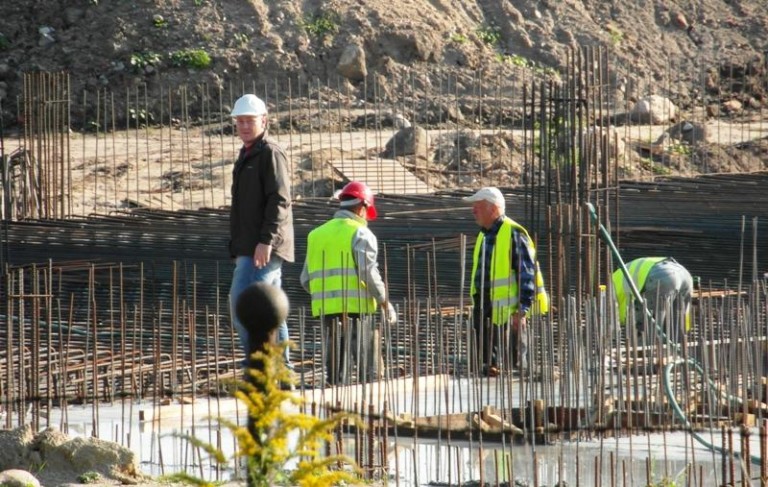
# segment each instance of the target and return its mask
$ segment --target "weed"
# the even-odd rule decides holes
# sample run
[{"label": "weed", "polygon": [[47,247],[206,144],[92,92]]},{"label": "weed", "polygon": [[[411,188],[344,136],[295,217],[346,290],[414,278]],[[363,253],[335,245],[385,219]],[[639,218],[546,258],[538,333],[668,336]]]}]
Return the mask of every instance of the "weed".
[{"label": "weed", "polygon": [[655,481],[649,484],[649,487],[676,487],[686,485],[688,484],[685,481],[685,475],[688,469],[688,465],[681,470],[672,478],[664,477],[657,481]]},{"label": "weed", "polygon": [[149,125],[154,119],[152,114],[144,109],[138,109],[130,108],[129,113],[130,119],[136,122],[136,126],[145,127]]},{"label": "weed", "polygon": [[100,481],[101,477],[99,473],[94,471],[88,471],[76,477],[78,482],[84,484],[91,484],[96,483]]},{"label": "weed", "polygon": [[11,46],[11,43],[9,39],[4,35],[0,33],[0,51],[7,49]]},{"label": "weed", "polygon": [[476,30],[476,34],[483,43],[490,45],[497,45],[501,40],[501,32],[499,28],[494,26],[481,26]]},{"label": "weed", "polygon": [[507,54],[497,53],[495,57],[499,62],[525,68],[530,67],[530,64],[528,60],[522,56],[515,54],[509,55]]},{"label": "weed", "polygon": [[165,19],[160,15],[155,15],[153,18],[153,25],[158,28],[164,28],[168,26],[168,21]]},{"label": "weed", "polygon": [[241,47],[243,47],[247,45],[249,41],[249,38],[247,34],[240,32],[236,32],[233,36],[237,44]]},{"label": "weed", "polygon": [[337,16],[333,14],[324,12],[311,16],[305,17],[302,23],[302,26],[307,33],[311,35],[322,39],[336,34],[339,30],[339,21]]},{"label": "weed", "polygon": [[605,28],[608,32],[613,46],[618,46],[624,38],[624,34],[621,30],[616,27],[612,25],[609,25]]},{"label": "weed", "polygon": [[677,142],[679,143],[671,144],[666,150],[671,154],[686,156],[690,156],[692,153],[692,148],[687,144],[681,142]]},{"label": "weed", "polygon": [[211,63],[210,55],[204,49],[184,49],[186,50],[181,50],[170,53],[170,59],[174,66],[181,67],[186,67],[196,69],[204,69],[209,67]]},{"label": "weed", "polygon": [[534,66],[533,70],[537,73],[547,76],[551,76],[553,77],[557,75],[558,74],[557,70],[551,67],[541,66]]},{"label": "weed", "polygon": [[460,44],[466,43],[468,41],[468,37],[466,35],[459,33],[454,33],[450,36],[450,40],[455,43]]},{"label": "weed", "polygon": [[153,52],[140,52],[138,53],[133,53],[130,58],[130,65],[133,66],[135,71],[140,72],[144,70],[148,66],[154,66],[158,64],[162,61],[162,57],[158,54]]},{"label": "weed", "polygon": [[[285,344],[266,346],[266,352],[256,352],[252,358],[263,367],[248,370],[249,381],[235,381],[235,397],[246,405],[249,417],[248,425],[240,425],[224,418],[218,418],[219,423],[229,429],[236,439],[238,447],[233,460],[245,459],[250,479],[249,485],[266,485],[331,486],[358,481],[358,470],[353,460],[343,455],[320,457],[326,443],[334,441],[334,432],[343,422],[351,422],[363,427],[358,417],[348,413],[337,413],[325,419],[297,412],[288,412],[282,405],[287,401],[298,407],[303,404],[304,399],[280,388],[278,384],[291,381],[291,375],[283,361]],[[226,464],[228,460],[222,452],[213,446],[191,436],[178,433],[173,435],[183,438],[206,452],[219,464]],[[202,480],[192,478],[187,472],[169,476],[169,480],[190,481],[205,485]],[[335,465],[346,465],[352,469],[330,470]],[[287,472],[287,466],[293,463],[297,465],[295,470]],[[296,446],[291,446],[294,437]]]},{"label": "weed", "polygon": [[647,158],[640,160],[639,164],[643,169],[651,172],[655,175],[660,175],[662,176],[671,174],[671,170],[663,165],[655,163],[654,159]]}]

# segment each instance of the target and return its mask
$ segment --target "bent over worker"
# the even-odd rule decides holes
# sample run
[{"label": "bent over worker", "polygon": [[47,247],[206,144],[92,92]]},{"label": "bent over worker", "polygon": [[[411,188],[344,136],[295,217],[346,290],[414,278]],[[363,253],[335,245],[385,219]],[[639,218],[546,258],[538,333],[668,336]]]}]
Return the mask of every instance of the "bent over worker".
[{"label": "bent over worker", "polygon": [[535,246],[525,228],[505,215],[505,201],[500,189],[493,187],[485,187],[463,200],[473,203],[472,211],[477,224],[481,227],[474,248],[470,291],[473,301],[473,323],[476,343],[483,374],[490,376],[497,375],[500,359],[497,348],[499,337],[505,332],[504,328],[511,320],[510,345],[511,366],[519,368],[523,372],[528,369],[528,316],[532,313],[545,314],[549,308],[549,301],[536,257]]},{"label": "bent over worker", "polygon": [[[648,310],[655,319],[656,324],[672,339],[676,340],[682,330],[690,330],[690,315],[693,287],[693,279],[688,270],[671,257],[642,257],[631,261],[626,266],[633,282],[645,301]],[[634,298],[629,284],[626,280],[622,270],[618,269],[611,275],[619,307],[619,319],[622,324],[626,324],[628,317],[628,307],[631,302],[634,307],[634,320],[638,333],[645,331],[646,316],[641,302]],[[671,323],[667,319],[671,310]]]},{"label": "bent over worker", "polygon": [[311,294],[312,316],[321,318],[324,329],[325,341],[324,349],[327,381],[331,385],[347,383],[353,359],[356,363],[357,380],[362,381],[378,378],[382,371],[379,337],[373,316],[380,304],[386,319],[391,325],[397,322],[396,311],[387,298],[387,292],[378,267],[378,245],[376,237],[368,227],[367,222],[377,217],[372,190],[362,182],[352,181],[345,186],[338,195],[340,208],[332,218],[308,234],[306,258],[300,279],[303,287]]}]

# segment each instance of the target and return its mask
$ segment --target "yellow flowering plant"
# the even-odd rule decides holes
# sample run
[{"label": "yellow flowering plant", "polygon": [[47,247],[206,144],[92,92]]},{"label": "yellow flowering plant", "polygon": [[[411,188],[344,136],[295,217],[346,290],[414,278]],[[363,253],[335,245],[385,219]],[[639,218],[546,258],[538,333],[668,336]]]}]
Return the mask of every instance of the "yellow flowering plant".
[{"label": "yellow flowering plant", "polygon": [[[232,432],[237,441],[237,450],[234,455],[234,460],[245,459],[249,486],[260,486],[288,485],[306,487],[320,487],[342,485],[359,482],[359,469],[352,459],[344,455],[322,456],[323,444],[334,441],[334,432],[342,423],[351,421],[359,428],[365,427],[358,417],[350,413],[338,412],[324,419],[288,409],[298,409],[305,402],[303,398],[289,391],[282,390],[280,384],[292,381],[291,374],[283,362],[285,344],[275,345],[266,343],[265,350],[253,353],[252,362],[258,366],[246,369],[247,379],[235,381],[234,396],[246,406],[248,413],[248,421],[245,425],[220,417],[217,421]],[[227,458],[220,450],[189,435],[179,435],[205,451],[217,464],[227,464]],[[170,476],[170,480],[179,480],[202,486],[214,486],[208,482],[193,478],[184,472]],[[289,471],[287,467],[294,462],[297,467]]]}]

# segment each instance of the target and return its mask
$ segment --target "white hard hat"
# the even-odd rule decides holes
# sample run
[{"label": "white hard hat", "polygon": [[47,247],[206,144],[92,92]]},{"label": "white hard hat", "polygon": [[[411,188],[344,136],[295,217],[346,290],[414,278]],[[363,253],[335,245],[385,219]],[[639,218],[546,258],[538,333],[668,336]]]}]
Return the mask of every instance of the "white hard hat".
[{"label": "white hard hat", "polygon": [[231,117],[244,116],[258,116],[267,114],[267,109],[264,101],[252,94],[245,94],[237,100],[231,113]]}]

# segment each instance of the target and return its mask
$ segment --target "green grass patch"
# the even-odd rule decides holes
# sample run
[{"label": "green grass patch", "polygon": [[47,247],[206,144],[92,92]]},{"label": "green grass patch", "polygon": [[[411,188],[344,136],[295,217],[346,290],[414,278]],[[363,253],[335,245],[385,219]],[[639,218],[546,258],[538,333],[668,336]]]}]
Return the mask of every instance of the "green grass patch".
[{"label": "green grass patch", "polygon": [[170,54],[170,59],[173,65],[179,67],[186,67],[196,69],[204,69],[209,67],[212,61],[210,56],[204,49],[186,49],[184,50],[175,51]]},{"label": "green grass patch", "polygon": [[501,39],[501,32],[499,28],[495,26],[482,26],[477,28],[476,34],[481,41],[486,44],[494,46],[500,43]]},{"label": "green grass patch", "polygon": [[319,38],[324,38],[335,35],[339,30],[339,20],[336,14],[326,12],[322,12],[304,18],[301,25],[306,32],[310,35]]}]

